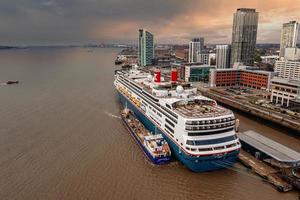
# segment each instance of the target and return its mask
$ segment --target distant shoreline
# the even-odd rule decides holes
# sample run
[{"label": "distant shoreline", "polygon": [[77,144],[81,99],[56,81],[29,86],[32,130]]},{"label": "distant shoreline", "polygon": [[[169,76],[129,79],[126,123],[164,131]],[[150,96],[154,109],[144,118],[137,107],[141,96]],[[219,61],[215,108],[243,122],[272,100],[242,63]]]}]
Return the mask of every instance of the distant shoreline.
[{"label": "distant shoreline", "polygon": [[[68,48],[118,48],[122,49],[131,48],[136,48],[138,47],[134,44],[93,44],[73,45],[61,45],[57,44],[59,45],[26,45],[28,46],[22,45],[18,46],[8,45],[0,45],[0,51],[3,50],[9,50],[28,49],[49,49]],[[256,48],[279,48],[280,44],[272,43],[258,43],[257,45],[256,43]],[[186,44],[158,44],[155,46],[186,46]],[[205,44],[208,46],[214,46],[217,44]],[[298,44],[296,45],[300,47],[300,44]]]},{"label": "distant shoreline", "polygon": [[122,48],[122,49],[131,47],[132,46],[118,45],[59,45],[37,46],[12,46],[0,45],[0,51],[3,50],[7,50],[30,49],[49,49],[66,48]]},{"label": "distant shoreline", "polygon": [[18,47],[10,46],[0,46],[0,50],[14,49],[18,49]]}]

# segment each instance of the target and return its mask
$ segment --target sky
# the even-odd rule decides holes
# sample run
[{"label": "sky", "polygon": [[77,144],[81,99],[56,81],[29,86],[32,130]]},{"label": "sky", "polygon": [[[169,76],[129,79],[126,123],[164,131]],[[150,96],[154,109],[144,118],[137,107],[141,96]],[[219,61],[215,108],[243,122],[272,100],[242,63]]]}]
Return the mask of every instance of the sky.
[{"label": "sky", "polygon": [[255,8],[259,13],[259,22],[257,43],[279,43],[281,27],[283,23],[293,20],[300,21],[300,0],[21,0],[0,0],[0,45],[47,45],[70,44],[103,43],[119,43],[132,44],[137,43],[138,31],[139,28],[145,28],[154,34],[156,43],[167,44],[185,44],[193,37],[205,37],[205,43],[216,44],[223,44],[231,42],[231,38],[233,15],[237,8]]}]

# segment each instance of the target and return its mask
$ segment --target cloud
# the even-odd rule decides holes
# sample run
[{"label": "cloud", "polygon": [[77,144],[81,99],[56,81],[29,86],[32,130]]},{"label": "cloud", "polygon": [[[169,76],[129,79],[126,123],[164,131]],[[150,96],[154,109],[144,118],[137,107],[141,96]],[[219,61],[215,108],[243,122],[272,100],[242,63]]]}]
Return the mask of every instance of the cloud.
[{"label": "cloud", "polygon": [[156,43],[187,43],[191,37],[200,36],[204,36],[207,43],[230,43],[231,37],[232,17],[237,8],[242,7],[256,8],[259,13],[259,19],[258,42],[279,42],[280,34],[282,23],[292,20],[300,21],[300,0],[223,0],[150,0],[60,0],[26,0],[22,1],[14,0],[1,0],[0,5],[0,44],[80,44],[90,42],[112,42],[133,43],[137,43],[137,30],[142,27],[146,28],[155,34]]}]

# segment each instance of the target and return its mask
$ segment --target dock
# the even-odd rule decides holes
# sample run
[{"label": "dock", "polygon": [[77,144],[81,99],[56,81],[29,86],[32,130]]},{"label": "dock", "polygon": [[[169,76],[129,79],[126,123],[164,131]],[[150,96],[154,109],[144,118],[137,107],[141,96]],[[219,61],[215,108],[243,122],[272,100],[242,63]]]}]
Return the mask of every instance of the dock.
[{"label": "dock", "polygon": [[256,132],[250,130],[242,133],[238,134],[238,136],[242,144],[244,149],[247,149],[247,151],[253,154],[258,158],[262,160],[266,160],[270,163],[277,163],[277,167],[282,168],[292,167],[290,168],[300,167],[300,153],[297,152],[283,145],[264,136]]},{"label": "dock", "polygon": [[290,184],[282,179],[277,175],[278,171],[259,160],[243,150],[242,149],[239,155],[239,161],[254,172],[266,180],[274,186],[275,186],[278,191],[283,192],[287,192],[292,190],[294,188]]},{"label": "dock", "polygon": [[294,188],[300,190],[300,153],[293,150],[254,131],[250,131],[252,130],[238,134],[243,149],[239,157],[240,161],[245,165],[250,168],[255,172],[272,184],[280,191],[286,192]]}]

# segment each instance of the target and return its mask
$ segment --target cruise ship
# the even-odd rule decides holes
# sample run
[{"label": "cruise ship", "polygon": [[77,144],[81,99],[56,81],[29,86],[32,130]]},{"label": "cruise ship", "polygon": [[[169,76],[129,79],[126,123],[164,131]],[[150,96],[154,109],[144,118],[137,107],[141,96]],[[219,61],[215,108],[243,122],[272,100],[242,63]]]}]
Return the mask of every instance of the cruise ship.
[{"label": "cruise ship", "polygon": [[135,66],[129,70],[116,70],[114,84],[119,95],[122,105],[130,109],[149,131],[162,134],[169,145],[173,155],[189,169],[195,172],[211,171],[228,167],[235,163],[239,153],[241,145],[235,131],[235,117],[232,111],[219,106],[215,101],[206,97],[197,94],[197,88],[193,87],[188,83],[178,81],[177,69],[172,69],[169,76],[162,76],[161,69],[156,69],[152,71]]}]

